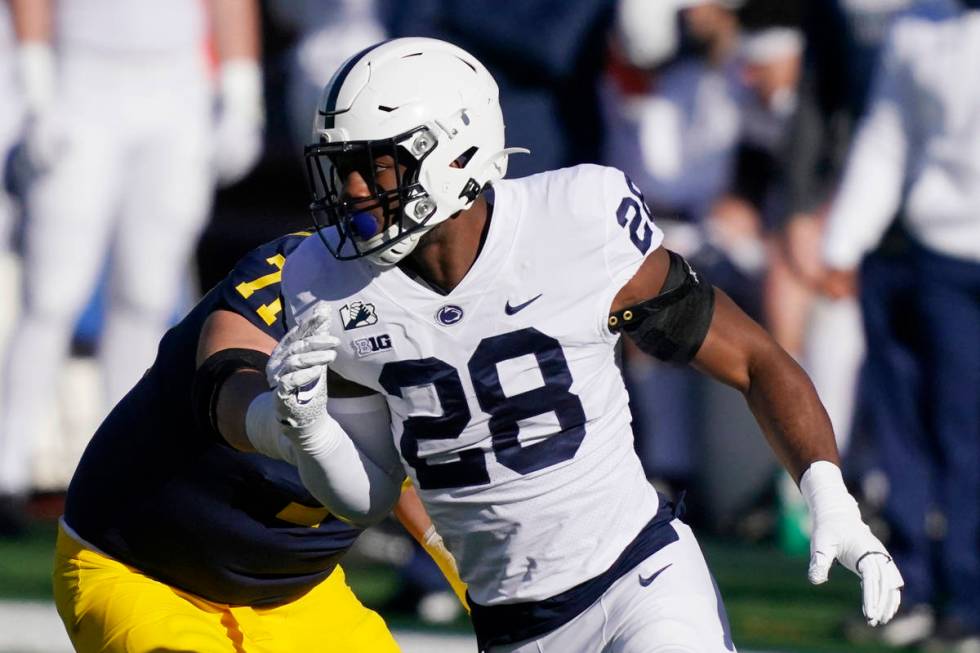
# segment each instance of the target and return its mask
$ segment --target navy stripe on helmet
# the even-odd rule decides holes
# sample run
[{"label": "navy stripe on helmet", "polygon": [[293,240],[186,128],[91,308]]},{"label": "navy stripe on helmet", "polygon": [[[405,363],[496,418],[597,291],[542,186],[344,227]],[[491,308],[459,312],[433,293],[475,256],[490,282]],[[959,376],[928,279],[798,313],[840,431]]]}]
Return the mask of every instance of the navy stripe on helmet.
[{"label": "navy stripe on helmet", "polygon": [[319,110],[321,114],[325,117],[325,122],[324,127],[329,129],[334,127],[334,115],[341,113],[346,110],[337,111],[336,105],[340,91],[347,78],[354,66],[370,52],[388,42],[388,40],[367,47],[349,58],[333,76],[328,84],[329,91],[323,106]]}]

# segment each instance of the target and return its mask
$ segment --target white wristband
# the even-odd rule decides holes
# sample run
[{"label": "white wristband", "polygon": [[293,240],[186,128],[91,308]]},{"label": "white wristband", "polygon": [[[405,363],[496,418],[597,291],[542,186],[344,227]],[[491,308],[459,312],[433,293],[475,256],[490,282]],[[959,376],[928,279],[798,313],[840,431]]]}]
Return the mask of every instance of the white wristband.
[{"label": "white wristband", "polygon": [[296,465],[296,453],[291,442],[282,434],[282,427],[278,421],[276,411],[276,399],[273,392],[269,391],[261,394],[254,399],[247,409],[245,423],[246,436],[256,451],[271,458],[282,460]]},{"label": "white wristband", "polygon": [[825,514],[830,512],[851,511],[859,515],[859,510],[856,502],[845,486],[840,468],[836,465],[828,461],[819,460],[812,463],[801,478],[800,489],[810,511],[815,514]]},{"label": "white wristband", "polygon": [[219,73],[220,95],[224,111],[247,119],[252,122],[260,124],[264,123],[263,88],[262,68],[258,62],[252,59],[238,58],[222,62]]},{"label": "white wristband", "polygon": [[36,115],[51,105],[55,94],[56,82],[56,72],[53,51],[49,43],[42,41],[27,41],[18,47],[17,54],[17,67],[24,99],[27,109],[30,114]]}]

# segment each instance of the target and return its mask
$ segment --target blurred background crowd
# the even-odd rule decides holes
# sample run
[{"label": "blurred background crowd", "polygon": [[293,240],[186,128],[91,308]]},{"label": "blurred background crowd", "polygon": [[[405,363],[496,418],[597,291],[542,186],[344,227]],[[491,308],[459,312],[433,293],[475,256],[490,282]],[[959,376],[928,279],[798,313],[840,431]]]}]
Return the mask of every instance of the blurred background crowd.
[{"label": "blurred background crowd", "polygon": [[[63,492],[85,444],[104,413],[150,366],[161,333],[256,244],[309,225],[302,155],[320,90],[344,58],[383,38],[418,35],[449,39],[482,59],[499,83],[509,146],[528,147],[533,155],[511,160],[512,177],[589,161],[623,168],[641,190],[673,248],[759,320],[810,374],[834,424],[847,478],[897,560],[907,582],[902,614],[876,637],[901,646],[936,635],[980,647],[980,13],[963,0],[329,0],[0,0],[0,246],[6,297],[0,305],[0,535],[14,536],[39,498]],[[774,539],[790,554],[808,551],[807,519],[796,485],[777,468],[740,396],[685,369],[663,365],[627,345],[623,355],[638,451],[651,481],[667,493],[687,493],[688,519],[703,531],[751,540]],[[366,535],[365,554],[399,560],[405,580],[399,600],[418,607],[432,620],[452,619],[455,606],[434,567],[407,542]]]}]

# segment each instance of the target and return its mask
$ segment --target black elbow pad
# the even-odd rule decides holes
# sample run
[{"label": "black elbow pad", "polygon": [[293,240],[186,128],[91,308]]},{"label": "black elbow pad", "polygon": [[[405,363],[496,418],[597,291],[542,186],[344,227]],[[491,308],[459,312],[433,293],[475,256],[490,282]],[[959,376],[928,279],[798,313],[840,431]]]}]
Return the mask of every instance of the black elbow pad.
[{"label": "black elbow pad", "polygon": [[609,315],[608,325],[611,332],[624,331],[641,350],[663,361],[681,364],[686,363],[693,359],[707,335],[714,309],[714,288],[700,277],[683,257],[668,250],[670,261],[667,277],[660,295]]},{"label": "black elbow pad", "polygon": [[218,351],[206,359],[195,372],[191,388],[193,411],[198,428],[218,442],[227,443],[218,428],[216,410],[220,391],[223,384],[233,374],[244,369],[255,370],[264,375],[269,355],[256,350],[240,348],[231,348]]}]

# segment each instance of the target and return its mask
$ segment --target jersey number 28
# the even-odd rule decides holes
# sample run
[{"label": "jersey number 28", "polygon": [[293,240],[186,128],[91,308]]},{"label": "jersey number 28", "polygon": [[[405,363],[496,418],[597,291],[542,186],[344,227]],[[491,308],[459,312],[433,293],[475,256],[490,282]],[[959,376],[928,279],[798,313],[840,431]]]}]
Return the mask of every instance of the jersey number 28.
[{"label": "jersey number 28", "polygon": [[[570,392],[572,377],[559,341],[533,328],[526,328],[482,339],[468,362],[468,370],[481,410],[490,415],[489,424],[493,451],[498,462],[517,473],[527,474],[573,458],[585,435],[585,414],[578,396]],[[442,408],[442,416],[412,416],[405,420],[400,445],[402,456],[414,468],[421,489],[454,488],[486,484],[490,481],[484,452],[476,448],[458,452],[459,461],[431,465],[419,456],[419,440],[456,440],[470,422],[471,416],[458,370],[439,358],[430,358],[389,362],[382,369],[379,381],[388,394],[401,397],[403,388],[432,385]],[[534,355],[544,381],[542,386],[511,396],[505,396],[497,370],[497,363],[527,355]],[[519,422],[552,411],[559,422],[559,431],[550,437],[526,446],[519,443]]]}]

